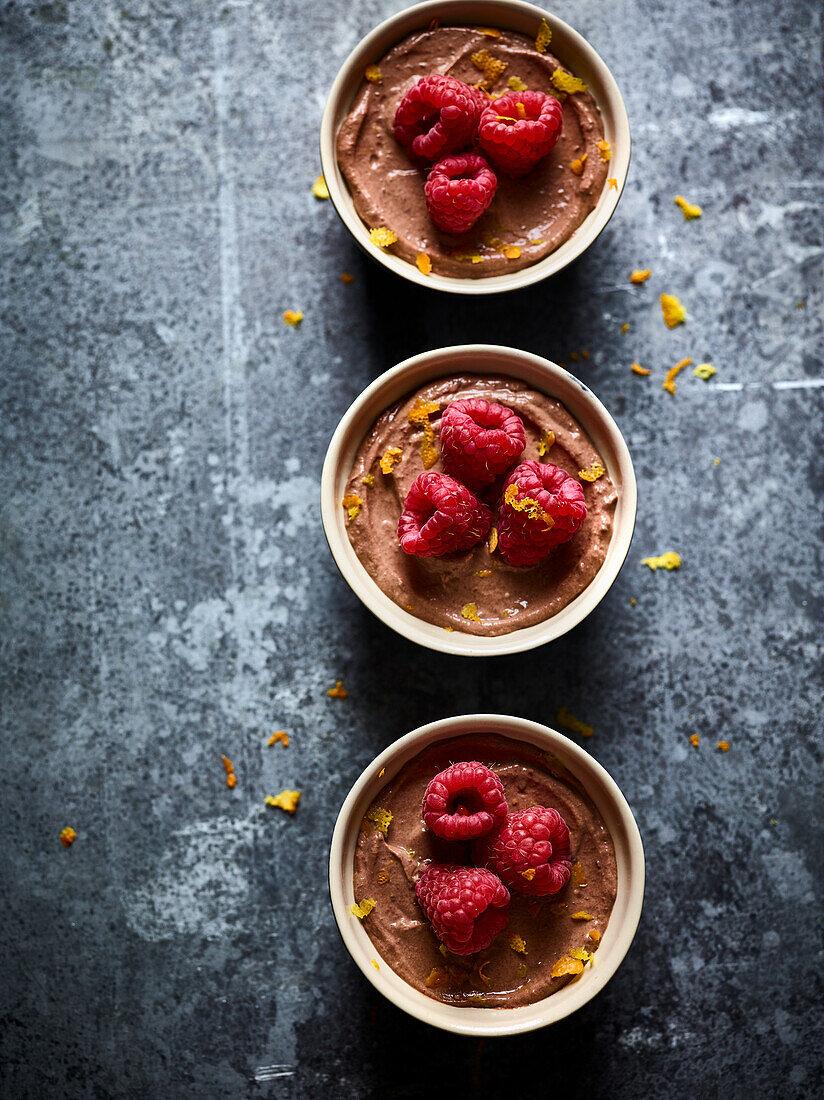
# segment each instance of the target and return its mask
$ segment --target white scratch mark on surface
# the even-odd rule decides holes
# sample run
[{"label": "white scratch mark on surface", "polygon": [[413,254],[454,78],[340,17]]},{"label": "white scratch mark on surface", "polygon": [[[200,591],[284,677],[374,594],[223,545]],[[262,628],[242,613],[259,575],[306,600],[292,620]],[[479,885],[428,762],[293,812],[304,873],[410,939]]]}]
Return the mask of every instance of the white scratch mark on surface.
[{"label": "white scratch mark on surface", "polygon": [[732,106],[734,107],[723,108],[710,112],[708,120],[711,125],[721,129],[732,129],[742,126],[766,125],[772,120],[768,112],[751,110],[747,108]]},{"label": "white scratch mark on surface", "polygon": [[801,379],[797,380],[791,380],[768,382],[752,382],[748,383],[734,382],[727,382],[709,383],[706,388],[720,392],[739,392],[743,390],[751,390],[769,388],[779,391],[813,389],[824,388],[824,379]]},{"label": "white scratch mark on surface", "polygon": [[271,1065],[257,1067],[254,1072],[254,1080],[257,1082],[264,1082],[281,1078],[293,1076],[296,1073],[294,1067],[287,1065]]}]

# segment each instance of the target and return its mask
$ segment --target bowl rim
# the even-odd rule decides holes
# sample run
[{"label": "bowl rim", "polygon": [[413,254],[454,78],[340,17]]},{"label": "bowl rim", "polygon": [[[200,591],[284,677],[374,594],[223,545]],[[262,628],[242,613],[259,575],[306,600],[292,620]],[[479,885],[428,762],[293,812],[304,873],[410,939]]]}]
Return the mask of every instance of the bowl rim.
[{"label": "bowl rim", "polygon": [[[321,166],[332,205],[360,248],[387,269],[415,284],[443,292],[474,295],[499,293],[531,286],[563,270],[593,244],[613,216],[625,186],[631,155],[631,137],[626,106],[613,73],[586,38],[558,16],[525,0],[426,0],[385,19],[361,40],[342,63],[329,92],[321,120],[320,135]],[[420,272],[415,265],[371,243],[368,230],[356,212],[337,161],[336,140],[343,98],[352,74],[375,62],[405,35],[428,24],[433,16],[476,21],[482,25],[496,24],[507,10],[538,25],[545,18],[554,32],[584,60],[584,68],[600,85],[598,104],[613,151],[611,163],[616,189],[605,185],[597,203],[571,237],[543,259],[514,272],[475,279]],[[468,10],[478,11],[477,17],[462,14]],[[447,14],[451,8],[456,11],[455,17]],[[345,109],[351,101],[351,91]]]},{"label": "bowl rim", "polygon": [[[632,542],[637,512],[637,484],[629,449],[612,415],[589,388],[565,368],[531,352],[494,344],[465,344],[429,350],[402,361],[376,378],[355,398],[339,422],[328,445],[321,476],[321,518],[327,543],[341,575],[361,602],[386,625],[407,639],[446,654],[473,657],[502,656],[533,649],[564,635],[587,617],[606,595],[621,570]],[[352,449],[352,456],[373,423],[389,405],[424,382],[460,370],[463,362],[471,363],[473,373],[498,373],[529,381],[525,372],[541,375],[542,382],[530,381],[532,386],[565,405],[596,446],[619,493],[615,524],[604,563],[586,588],[558,613],[538,623],[496,636],[481,636],[446,630],[417,617],[391,600],[380,588],[357,557],[347,535],[340,504],[340,488],[347,483],[351,466],[346,453]],[[357,423],[373,405],[377,410],[363,432]],[[355,429],[360,433],[354,448],[348,445]],[[568,408],[572,394],[581,408]],[[382,397],[388,391],[395,396]]]},{"label": "bowl rim", "polygon": [[[330,901],[338,930],[349,955],[373,987],[397,1007],[425,1023],[457,1034],[488,1037],[509,1036],[535,1030],[565,1018],[588,1003],[612,978],[631,947],[640,919],[644,899],[645,859],[641,835],[629,803],[615,780],[589,752],[549,726],[511,715],[480,713],[441,718],[412,730],[382,750],[361,773],[352,786],[336,818],[330,846],[328,877]],[[380,769],[390,769],[390,779],[405,762],[434,742],[471,733],[493,733],[546,747],[580,781],[602,815],[615,823],[610,829],[619,869],[617,896],[606,931],[594,957],[595,962],[581,978],[542,1000],[514,1009],[449,1006],[426,996],[405,983],[383,959],[376,968],[368,956],[381,957],[358,920],[352,918],[349,907],[354,901],[352,866],[356,836],[365,810],[387,780]],[[617,910],[621,916],[620,927],[613,925]]]}]

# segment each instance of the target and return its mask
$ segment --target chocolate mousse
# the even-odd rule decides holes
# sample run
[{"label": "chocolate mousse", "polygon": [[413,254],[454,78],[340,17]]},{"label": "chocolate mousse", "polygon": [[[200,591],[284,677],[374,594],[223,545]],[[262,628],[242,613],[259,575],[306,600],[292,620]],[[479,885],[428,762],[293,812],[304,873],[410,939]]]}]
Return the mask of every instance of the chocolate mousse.
[{"label": "chocolate mousse", "polygon": [[[357,913],[382,960],[414,988],[435,999],[458,1005],[510,1008],[532,1003],[558,991],[588,966],[608,924],[616,896],[617,870],[613,841],[600,814],[582,786],[550,755],[525,742],[492,734],[474,734],[439,742],[414,757],[384,786],[364,820],[355,851],[353,882]],[[556,810],[569,828],[572,868],[568,883],[555,893],[535,897],[511,888],[507,926],[497,934],[488,947],[473,954],[453,955],[438,939],[416,899],[415,884],[429,865],[471,863],[477,850],[469,843],[439,839],[422,821],[422,797],[434,775],[457,761],[479,761],[494,772],[501,782],[511,815],[538,805]]]},{"label": "chocolate mousse", "polygon": [[[344,496],[349,538],[358,558],[376,583],[394,602],[423,620],[448,629],[478,635],[496,636],[538,623],[558,613],[589,585],[604,562],[612,535],[618,493],[587,434],[561,403],[513,378],[468,374],[441,377],[397,402],[381,415],[358,449]],[[438,557],[419,557],[404,552],[398,540],[398,522],[412,483],[424,470],[443,471],[438,427],[443,412],[454,399],[483,398],[512,410],[522,420],[526,444],[520,459],[550,463],[581,482],[587,515],[572,538],[532,566],[510,565],[495,546],[495,534],[467,550]],[[495,485],[485,497],[494,508]]]},{"label": "chocolate mousse", "polygon": [[[550,51],[539,52],[534,41],[516,32],[451,25],[409,34],[369,70],[337,135],[337,156],[358,213],[369,229],[385,229],[398,236],[390,251],[413,264],[424,254],[434,272],[453,277],[483,278],[515,271],[541,260],[570,238],[595,206],[606,182],[610,154],[597,104],[587,89],[566,93],[559,86],[586,88],[569,80],[569,72]],[[399,104],[414,81],[435,74],[445,74],[471,85],[480,85],[493,96],[527,90],[550,93],[562,101],[562,131],[552,150],[522,179],[498,172],[497,191],[491,206],[470,231],[454,237],[437,230],[428,212],[423,188],[429,166],[413,160],[395,138],[392,125]]]}]

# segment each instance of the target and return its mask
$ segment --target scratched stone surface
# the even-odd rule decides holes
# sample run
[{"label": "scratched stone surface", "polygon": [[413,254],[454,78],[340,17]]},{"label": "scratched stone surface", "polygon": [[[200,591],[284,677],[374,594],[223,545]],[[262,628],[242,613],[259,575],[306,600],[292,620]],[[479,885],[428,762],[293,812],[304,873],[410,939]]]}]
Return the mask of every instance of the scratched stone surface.
[{"label": "scratched stone surface", "polygon": [[[614,71],[628,104],[635,146],[628,186],[609,228],[577,264],[550,283],[490,303],[439,296],[388,277],[358,251],[328,204],[313,199],[319,117],[335,69],[363,34],[401,5],[391,0],[246,0],[210,5],[161,0],[29,2],[2,7],[2,600],[3,704],[1,1080],[4,1097],[419,1097],[431,1093],[493,1095],[812,1097],[822,1088],[821,817],[822,446],[822,11],[814,1],[562,0],[555,9],[589,38]],[[420,722],[470,710],[496,710],[550,722],[561,704],[596,727],[587,747],[614,775],[634,808],[646,846],[649,886],[636,944],[607,990],[574,1017],[539,1034],[482,1044],[436,1032],[401,1015],[365,983],[339,941],[328,902],[325,864],[335,815],[354,778],[382,747]],[[614,412],[633,453],[641,491],[635,540],[622,574],[595,614],[550,648],[490,664],[439,656],[397,639],[363,609],[335,571],[319,525],[318,482],[325,446],[346,405],[385,367],[427,348],[469,341],[505,342],[572,365]],[[661,389],[665,369],[686,355],[718,367],[709,383],[683,372],[674,398]],[[662,290],[681,296],[690,318],[668,332],[656,301]],[[264,806],[263,797],[289,786],[305,792],[295,818]],[[684,557],[680,572],[649,572],[640,559],[674,548]],[[687,224],[672,201],[676,192],[703,206],[703,218]],[[220,754],[233,760],[239,783],[227,789]],[[627,282],[638,265],[655,273],[643,288]],[[282,727],[293,743],[268,749],[267,735]],[[306,315],[297,331],[281,323],[287,307]],[[351,691],[345,702],[325,694],[338,677]],[[79,835],[69,851],[57,839],[67,824]],[[649,379],[628,372],[633,359],[653,368]]]}]

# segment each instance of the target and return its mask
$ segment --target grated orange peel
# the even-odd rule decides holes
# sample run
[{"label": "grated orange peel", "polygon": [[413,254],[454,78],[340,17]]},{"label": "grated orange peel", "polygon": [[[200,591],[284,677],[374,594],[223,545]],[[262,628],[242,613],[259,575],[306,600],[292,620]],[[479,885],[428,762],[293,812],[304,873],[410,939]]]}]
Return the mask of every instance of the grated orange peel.
[{"label": "grated orange peel", "polygon": [[341,504],[343,508],[347,510],[348,517],[350,521],[354,520],[359,514],[363,501],[357,494],[349,493],[342,498]]},{"label": "grated orange peel", "polygon": [[682,195],[675,195],[674,201],[681,211],[685,220],[694,220],[702,217],[702,210],[700,206],[689,203]]},{"label": "grated orange peel", "polygon": [[664,321],[668,329],[672,329],[685,322],[687,314],[685,308],[677,297],[673,295],[662,293],[660,296],[660,302]]},{"label": "grated orange peel", "polygon": [[642,564],[647,566],[653,571],[660,569],[670,571],[679,569],[682,563],[682,559],[678,553],[673,551],[668,551],[661,555],[649,557],[642,559]]},{"label": "grated orange peel", "polygon": [[299,309],[298,311],[287,309],[283,315],[283,322],[288,326],[297,328],[303,320],[303,313]]},{"label": "grated orange peel", "polygon": [[363,921],[371,912],[377,904],[374,898],[365,898],[359,903],[354,903],[350,908],[350,912],[360,920]]},{"label": "grated orange peel", "polygon": [[344,687],[341,680],[337,680],[335,684],[332,688],[327,689],[327,695],[331,698],[345,700],[349,695],[348,691]]},{"label": "grated orange peel", "polygon": [[568,707],[564,705],[557,710],[556,721],[566,729],[587,738],[593,736],[594,730],[594,726],[586,723],[572,714]]},{"label": "grated orange peel", "polygon": [[401,448],[395,447],[389,447],[381,457],[379,463],[381,471],[384,475],[388,475],[392,473],[394,467],[402,458],[402,452]]},{"label": "grated orange peel", "polygon": [[545,54],[551,42],[552,36],[552,30],[545,18],[542,18],[540,24],[538,32],[535,41],[535,48],[538,53]]},{"label": "grated orange peel", "polygon": [[393,818],[392,812],[375,804],[368,809],[364,818],[373,823],[378,831],[386,838]]},{"label": "grated orange peel", "polygon": [[605,469],[599,462],[595,461],[588,466],[583,468],[578,471],[578,476],[583,480],[591,483],[596,481],[606,473]]},{"label": "grated orange peel", "polygon": [[77,834],[75,830],[72,827],[68,826],[61,831],[59,838],[61,843],[65,848],[69,848],[75,842]]},{"label": "grated orange peel", "polygon": [[668,370],[664,381],[661,387],[672,395],[676,394],[676,384],[675,379],[680,372],[692,363],[692,358],[684,358]]},{"label": "grated orange peel", "polygon": [[379,248],[386,249],[396,242],[398,238],[395,232],[386,227],[375,227],[369,230],[369,238],[371,242]]},{"label": "grated orange peel", "polygon": [[264,800],[265,804],[272,807],[280,809],[292,816],[294,815],[302,796],[302,792],[295,790],[285,789],[275,796],[266,796]]},{"label": "grated orange peel", "polygon": [[652,269],[634,269],[630,275],[630,282],[636,285],[640,285],[646,282],[651,277],[652,273]]},{"label": "grated orange peel", "polygon": [[570,95],[587,91],[587,84],[572,74],[567,72],[561,68],[557,68],[551,75],[551,82],[556,89]]}]

